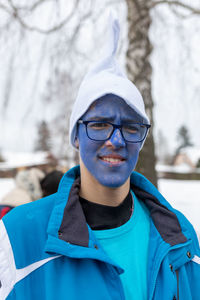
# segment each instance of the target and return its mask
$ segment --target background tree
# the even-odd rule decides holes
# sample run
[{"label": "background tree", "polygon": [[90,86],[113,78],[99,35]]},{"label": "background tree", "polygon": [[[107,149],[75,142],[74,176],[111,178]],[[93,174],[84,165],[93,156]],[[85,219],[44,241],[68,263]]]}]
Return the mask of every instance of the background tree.
[{"label": "background tree", "polygon": [[0,150],[0,162],[4,162],[5,160],[1,152],[1,148]]},{"label": "background tree", "polygon": [[152,126],[143,149],[140,155],[139,163],[137,165],[137,170],[146,176],[153,183],[157,186],[157,176],[155,168],[156,163],[155,148],[153,134],[154,126],[153,109],[154,105],[152,95],[152,68],[150,58],[153,48],[150,39],[150,28],[152,21],[151,10],[158,5],[168,5],[173,9],[175,13],[179,14],[178,7],[188,11],[192,14],[200,14],[200,9],[187,4],[182,1],[177,1],[165,0],[161,1],[149,0],[126,0],[128,10],[128,39],[127,62],[127,69],[130,80],[134,82],[139,89],[143,96],[148,116],[149,116]]},{"label": "background tree", "polygon": [[170,155],[169,147],[168,146],[168,142],[164,133],[160,130],[159,130],[155,141],[156,149],[156,158],[158,163],[170,165],[172,162],[172,155]]},{"label": "background tree", "polygon": [[43,122],[39,123],[38,130],[38,136],[37,140],[35,144],[35,151],[49,151],[51,150],[50,133],[47,123],[45,121],[41,121]]},{"label": "background tree", "polygon": [[190,135],[188,130],[186,126],[182,125],[179,129],[177,135],[177,139],[179,142],[179,144],[176,151],[176,155],[179,154],[180,150],[187,147],[192,146],[193,146],[193,143],[191,141]]},{"label": "background tree", "polygon": [[200,168],[200,158],[197,163],[196,168]]}]

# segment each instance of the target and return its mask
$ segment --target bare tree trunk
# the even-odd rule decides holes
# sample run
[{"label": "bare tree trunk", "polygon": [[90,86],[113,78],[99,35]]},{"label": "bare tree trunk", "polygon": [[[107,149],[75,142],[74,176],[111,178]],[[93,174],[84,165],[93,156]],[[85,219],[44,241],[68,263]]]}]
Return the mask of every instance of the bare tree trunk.
[{"label": "bare tree trunk", "polygon": [[136,170],[146,176],[153,184],[157,186],[157,176],[155,168],[156,161],[153,134],[153,102],[151,92],[152,86],[151,82],[152,78],[152,68],[150,62],[150,55],[152,51],[152,46],[149,39],[149,31],[151,23],[150,8],[152,0],[126,0],[128,8],[128,36],[129,44],[127,52],[127,70],[129,78],[138,88],[143,96],[146,108],[146,111],[150,119],[152,126],[146,141],[142,150],[140,154],[140,158]]}]

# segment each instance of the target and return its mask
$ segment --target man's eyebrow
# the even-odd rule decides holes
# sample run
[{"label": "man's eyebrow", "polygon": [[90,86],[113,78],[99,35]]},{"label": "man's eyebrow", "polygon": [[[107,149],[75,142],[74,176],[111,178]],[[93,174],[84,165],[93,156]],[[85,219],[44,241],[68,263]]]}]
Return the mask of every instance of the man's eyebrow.
[{"label": "man's eyebrow", "polygon": [[100,116],[102,117],[98,116],[93,116],[95,117],[91,117],[86,120],[91,121],[106,121],[104,122],[109,121],[107,122],[112,121],[114,120],[114,117],[106,117]]},{"label": "man's eyebrow", "polygon": [[[90,117],[86,120],[89,121],[98,121],[109,122],[113,122],[115,118],[116,117],[106,117],[100,116],[102,117],[98,116],[93,116],[95,117]],[[125,118],[127,119],[123,119],[122,122],[123,123],[140,123],[143,121],[141,120],[137,120],[137,118]]]}]

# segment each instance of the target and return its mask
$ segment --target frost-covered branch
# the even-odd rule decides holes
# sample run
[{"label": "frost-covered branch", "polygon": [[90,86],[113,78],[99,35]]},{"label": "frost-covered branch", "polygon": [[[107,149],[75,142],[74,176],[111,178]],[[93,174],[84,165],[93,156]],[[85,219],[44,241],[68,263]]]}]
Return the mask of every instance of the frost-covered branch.
[{"label": "frost-covered branch", "polygon": [[156,1],[152,1],[150,4],[150,8],[154,8],[155,6],[163,4],[167,4],[169,6],[175,7],[175,6],[183,8],[189,11],[192,15],[196,15],[200,14],[200,8],[194,7],[185,3],[178,1],[162,0],[158,0]]},{"label": "frost-covered branch", "polygon": [[[18,7],[14,6],[18,9],[16,10],[21,11],[19,10],[23,11],[21,10],[32,12],[38,7],[42,4],[44,4],[44,3],[52,1],[53,0],[40,0],[38,1],[37,1],[33,4],[29,6],[28,5],[20,6],[16,6]],[[12,5],[13,7],[13,2]],[[11,2],[10,0],[9,2]]]},{"label": "frost-covered branch", "polygon": [[0,10],[2,10],[7,13],[10,14],[12,13],[9,9],[8,7],[1,3],[0,4]]},{"label": "frost-covered branch", "polygon": [[[63,27],[71,20],[75,13],[78,7],[80,0],[78,0],[74,1],[74,5],[69,15],[57,24],[47,29],[43,29],[37,26],[32,26],[27,23],[23,18],[21,15],[22,10],[24,16],[24,13],[30,13],[41,5],[50,0],[40,0],[36,2],[31,6],[24,6],[19,7],[15,5],[14,5],[12,0],[7,0],[9,4],[11,9],[10,9],[4,5],[0,4],[0,9],[2,9],[12,16],[16,21],[18,21],[21,26],[27,30],[32,31],[34,31],[43,34],[50,34],[61,29]],[[84,14],[80,19],[81,22],[90,16],[91,12],[91,10],[90,10]]]}]

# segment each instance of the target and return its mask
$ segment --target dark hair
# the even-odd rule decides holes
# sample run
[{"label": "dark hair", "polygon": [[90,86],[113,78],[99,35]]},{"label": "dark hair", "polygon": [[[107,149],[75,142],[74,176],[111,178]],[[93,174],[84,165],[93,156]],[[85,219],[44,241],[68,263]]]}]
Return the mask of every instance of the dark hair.
[{"label": "dark hair", "polygon": [[63,175],[64,174],[60,171],[55,170],[47,174],[40,182],[42,190],[43,196],[44,197],[52,194],[57,192],[57,191],[59,184],[60,181]]}]

